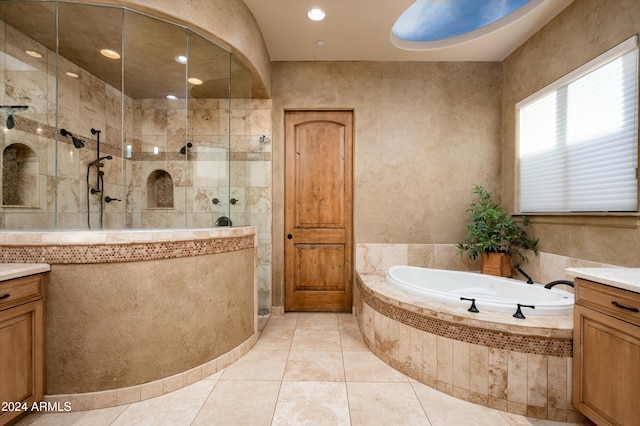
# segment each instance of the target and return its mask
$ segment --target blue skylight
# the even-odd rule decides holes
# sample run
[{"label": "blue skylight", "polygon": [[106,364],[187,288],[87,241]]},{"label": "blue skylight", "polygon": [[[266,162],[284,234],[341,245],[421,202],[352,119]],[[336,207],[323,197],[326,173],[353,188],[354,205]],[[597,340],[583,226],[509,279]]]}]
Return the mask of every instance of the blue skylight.
[{"label": "blue skylight", "polygon": [[398,19],[392,29],[392,34],[402,40],[413,42],[425,42],[441,40],[451,38],[477,30],[503,18],[530,2],[532,0],[416,0]]}]

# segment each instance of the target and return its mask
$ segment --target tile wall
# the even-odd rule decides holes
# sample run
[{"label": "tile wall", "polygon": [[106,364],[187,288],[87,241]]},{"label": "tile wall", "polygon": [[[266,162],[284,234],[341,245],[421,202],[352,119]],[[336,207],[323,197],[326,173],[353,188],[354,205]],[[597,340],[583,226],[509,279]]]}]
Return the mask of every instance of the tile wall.
[{"label": "tile wall", "polygon": [[[95,168],[91,168],[87,182],[87,165],[96,158],[97,138],[89,132],[92,128],[100,130],[100,156],[111,155],[114,159],[103,161],[105,195],[123,200],[104,204],[103,227],[107,229],[172,228],[194,228],[213,227],[220,216],[229,216],[234,226],[257,225],[259,229],[260,308],[270,308],[271,275],[271,100],[245,99],[191,99],[187,102],[162,99],[133,99],[91,74],[8,25],[0,21],[0,75],[0,104],[29,105],[27,112],[15,114],[16,128],[0,133],[0,150],[17,143],[27,146],[35,155],[35,163],[30,165],[30,181],[37,184],[20,190],[31,195],[26,206],[0,206],[0,229],[86,229],[89,208],[92,229],[100,228],[100,196],[91,194],[87,199],[87,189],[96,186]],[[154,199],[159,183],[153,181],[154,171],[166,171],[173,185],[173,208]],[[76,149],[68,137],[57,136],[57,129],[64,128],[86,142],[84,148]],[[186,140],[194,144],[185,155],[179,153]],[[28,56],[24,50],[35,50],[44,57],[38,59]],[[63,71],[73,71],[79,78],[68,77]],[[56,79],[56,58],[60,72]],[[7,117],[3,114],[1,120],[3,125]]]},{"label": "tile wall", "polygon": [[[480,259],[473,261],[465,257],[458,257],[455,244],[356,244],[356,270],[365,271],[387,271],[391,266],[400,265],[416,266],[429,268],[468,271],[480,271]],[[564,273],[566,268],[585,267],[615,267],[618,266],[548,253],[541,252],[536,256],[529,252],[526,262],[521,262],[521,268],[538,283],[545,283],[560,279],[572,279]],[[523,276],[516,273],[513,278],[525,280]]]}]

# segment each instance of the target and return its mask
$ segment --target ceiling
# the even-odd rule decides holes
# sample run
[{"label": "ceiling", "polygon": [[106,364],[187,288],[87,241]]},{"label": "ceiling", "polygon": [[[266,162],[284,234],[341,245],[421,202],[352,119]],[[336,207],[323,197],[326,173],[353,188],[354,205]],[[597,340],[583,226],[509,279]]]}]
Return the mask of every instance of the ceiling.
[{"label": "ceiling", "polygon": [[[23,46],[37,51],[46,56],[43,46],[52,51],[58,51],[62,58],[59,62],[59,79],[69,79],[64,73],[68,70],[79,74],[79,69],[84,70],[134,99],[160,99],[171,93],[183,100],[187,95],[191,98],[225,98],[230,97],[243,98],[250,97],[251,79],[250,72],[231,57],[229,53],[201,37],[179,26],[141,14],[115,7],[106,7],[63,2],[58,5],[57,33],[56,28],[56,6],[54,2],[26,1],[22,2],[0,2],[0,20],[14,27],[40,45],[22,40],[30,46]],[[98,53],[103,47],[125,52],[123,60],[108,59]],[[175,56],[188,53],[190,58],[188,67],[175,61]],[[200,86],[186,85],[186,77],[196,77],[203,81]]]},{"label": "ceiling", "polygon": [[[403,50],[393,45],[390,38],[391,28],[397,19],[415,0],[244,0],[258,22],[267,46],[271,61],[501,61],[570,4],[574,0],[532,0],[536,5],[530,12],[495,31],[475,39],[452,46],[425,51],[415,51]],[[322,7],[326,13],[326,18],[320,22],[312,22],[306,15],[310,7]],[[316,40],[324,40],[325,44],[322,48],[316,45]]]},{"label": "ceiling", "polygon": [[[220,98],[228,96],[231,82],[231,97],[245,98],[250,96],[251,73],[224,51],[181,27],[118,8],[59,2],[58,36],[56,40],[55,3],[38,1],[14,2],[0,2],[0,18],[49,49],[54,50],[58,44],[59,54],[67,60],[60,63],[61,78],[66,78],[63,68],[69,64],[85,70],[135,99],[163,98],[168,93],[184,99],[187,90],[191,98]],[[501,61],[573,1],[571,0],[531,0],[538,5],[527,14],[492,32],[476,39],[447,47],[426,51],[410,51],[397,48],[392,44],[390,34],[394,22],[415,0],[244,0],[256,18],[266,43],[271,61]],[[199,86],[186,86],[186,67],[175,62],[175,57],[188,49],[190,55],[188,74],[205,82]],[[102,47],[119,47],[125,51],[124,62],[106,59],[97,53]],[[312,22],[305,16],[312,5],[324,8],[327,18],[320,22]],[[325,46],[317,47],[316,40],[324,40]]]}]

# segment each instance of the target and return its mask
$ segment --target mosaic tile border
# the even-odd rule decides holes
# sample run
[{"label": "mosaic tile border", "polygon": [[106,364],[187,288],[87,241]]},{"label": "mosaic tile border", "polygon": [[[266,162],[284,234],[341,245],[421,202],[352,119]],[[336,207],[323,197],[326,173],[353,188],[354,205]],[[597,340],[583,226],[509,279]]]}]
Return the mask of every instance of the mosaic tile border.
[{"label": "mosaic tile border", "polygon": [[[272,157],[271,152],[262,152],[226,151],[222,153],[196,152],[190,152],[187,158],[179,152],[163,152],[156,154],[149,152],[137,152],[125,159],[136,161],[183,161],[187,160],[191,162],[196,161],[271,161]],[[13,129],[48,139],[53,143],[58,138],[58,143],[65,143],[71,145],[70,138],[59,136],[55,127],[28,118],[15,115],[14,117],[15,125]],[[106,154],[120,158],[122,154],[122,150],[118,147],[102,141],[100,147],[102,154]],[[85,148],[94,151],[97,149],[97,140],[88,136],[75,134],[85,142]],[[0,121],[0,125],[6,126],[6,118],[4,121]]]},{"label": "mosaic tile border", "polygon": [[375,311],[391,319],[416,329],[439,336],[496,349],[500,349],[529,354],[559,357],[573,357],[573,339],[530,336],[454,323],[440,319],[427,317],[411,311],[392,305],[377,298],[374,292],[365,285],[358,275],[356,282],[362,301]]},{"label": "mosaic tile border", "polygon": [[1,251],[0,260],[5,263],[33,263],[68,264],[108,263],[166,259],[206,255],[238,251],[255,247],[255,235],[250,235],[216,238],[197,240],[169,241],[134,243],[58,245],[53,244],[29,245],[4,245],[0,246]]},{"label": "mosaic tile border", "polygon": [[191,162],[202,161],[219,161],[230,162],[239,161],[271,161],[271,152],[239,152],[235,151],[230,153],[226,151],[221,153],[197,152],[189,152],[188,157],[178,152],[163,152],[156,154],[149,152],[141,152],[133,154],[128,160],[141,161],[187,161]]},{"label": "mosaic tile border", "polygon": [[[33,120],[28,117],[14,116],[15,125],[14,129],[23,132],[48,139],[53,143],[58,138],[58,143],[65,143],[70,146],[72,145],[71,138],[60,136],[56,129],[56,127]],[[114,156],[120,156],[121,150],[117,147],[102,141],[100,147],[103,154],[108,154]],[[97,140],[84,135],[76,134],[76,135],[85,142],[85,148],[95,151],[97,148]],[[2,125],[6,126],[6,118]]]}]

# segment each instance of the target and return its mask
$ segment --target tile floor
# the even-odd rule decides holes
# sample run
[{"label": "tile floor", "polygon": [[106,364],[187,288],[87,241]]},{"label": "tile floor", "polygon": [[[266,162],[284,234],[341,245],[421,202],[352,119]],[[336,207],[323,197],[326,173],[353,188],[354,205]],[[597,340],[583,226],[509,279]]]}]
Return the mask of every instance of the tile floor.
[{"label": "tile floor", "polygon": [[361,339],[355,317],[349,314],[317,313],[292,313],[270,318],[254,348],[238,361],[216,374],[180,390],[152,399],[119,407],[72,413],[30,414],[17,424],[22,425],[237,425],[438,425],[448,426],[469,425],[512,425],[557,426],[574,424],[538,420],[502,412],[456,399],[415,381],[386,365],[368,350]]}]

